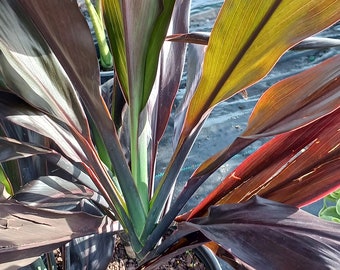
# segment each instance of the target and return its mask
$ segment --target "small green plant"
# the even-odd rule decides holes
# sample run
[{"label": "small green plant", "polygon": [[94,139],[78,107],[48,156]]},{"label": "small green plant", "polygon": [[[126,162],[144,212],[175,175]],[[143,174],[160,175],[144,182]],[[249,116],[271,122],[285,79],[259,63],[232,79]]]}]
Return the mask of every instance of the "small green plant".
[{"label": "small green plant", "polygon": [[320,210],[319,215],[323,219],[331,221],[340,223],[340,190],[336,190],[338,191],[333,192],[326,196],[323,200],[323,208]]}]

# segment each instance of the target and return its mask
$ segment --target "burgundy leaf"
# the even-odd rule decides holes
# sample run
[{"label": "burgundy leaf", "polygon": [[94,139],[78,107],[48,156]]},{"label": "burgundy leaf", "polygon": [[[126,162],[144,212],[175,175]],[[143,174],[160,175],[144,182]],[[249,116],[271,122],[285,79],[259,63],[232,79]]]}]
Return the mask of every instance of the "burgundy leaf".
[{"label": "burgundy leaf", "polygon": [[312,202],[335,189],[339,186],[340,182],[336,176],[339,153],[336,146],[339,144],[340,139],[338,130],[338,120],[340,116],[340,109],[316,121],[305,127],[291,132],[276,136],[251,155],[245,160],[231,173],[224,179],[222,183],[199,204],[191,213],[190,217],[200,215],[207,211],[208,207],[216,203],[231,203],[244,201],[256,194],[293,205],[300,206]]},{"label": "burgundy leaf", "polygon": [[[150,175],[154,177],[156,162],[155,162],[157,153],[158,145],[163,135],[168,123],[175,97],[179,87],[184,65],[186,45],[183,43],[175,43],[165,42],[160,53],[159,67],[151,94],[151,98],[149,102],[149,106],[151,111],[151,123],[152,153],[150,165],[151,170]],[[184,33],[188,31],[189,16],[190,8],[190,1],[177,1],[175,4],[171,22],[167,33]],[[151,198],[154,188],[151,184],[149,188],[150,197]],[[152,100],[154,94],[156,100]],[[152,185],[154,181],[151,180]]]},{"label": "burgundy leaf", "polygon": [[74,238],[95,233],[111,232],[118,229],[118,224],[110,219],[106,216],[101,217],[95,216],[80,212],[74,213],[62,211],[57,211],[38,209],[21,204],[12,200],[10,201],[4,201],[0,202],[1,207],[0,216],[0,263],[2,263],[40,255],[45,252],[49,252]]},{"label": "burgundy leaf", "polygon": [[193,45],[189,45],[187,51],[188,49],[187,60],[187,69],[186,92],[184,97],[183,97],[179,106],[176,111],[174,122],[174,133],[173,146],[177,145],[183,126],[184,121],[187,110],[191,99],[196,89],[199,82],[202,71],[202,67],[201,63],[203,62],[205,46]]},{"label": "burgundy leaf", "polygon": [[279,270],[294,269],[337,269],[340,264],[340,224],[325,221],[297,208],[257,197],[245,203],[229,204],[211,207],[208,216],[178,223],[178,230],[168,237],[153,254],[159,254],[165,251],[169,246],[173,245],[170,251],[200,243],[205,243],[210,240],[229,253],[236,257],[240,264],[249,269],[275,269]]},{"label": "burgundy leaf", "polygon": [[80,211],[95,215],[102,215],[90,200],[94,200],[101,204],[106,208],[108,208],[108,206],[104,199],[98,194],[85,186],[68,181],[56,176],[43,176],[38,179],[31,181],[27,184],[18,192],[14,195],[14,199],[28,205],[40,208],[45,208],[55,210],[78,212]]},{"label": "burgundy leaf", "polygon": [[50,117],[38,110],[30,106],[20,99],[15,96],[6,93],[0,92],[0,118],[3,118],[15,124],[26,128],[53,140],[68,157],[77,162],[83,162],[87,159],[80,145],[68,129],[60,125]]},{"label": "burgundy leaf", "polygon": [[[2,24],[0,29],[2,58],[0,58],[2,69],[0,71],[3,77],[3,82],[7,89],[20,96],[26,101],[34,106],[65,123],[84,136],[88,138],[89,134],[88,126],[85,115],[78,96],[55,55],[47,44],[45,39],[37,30],[29,15],[31,14],[22,8],[19,1],[1,1],[0,16],[1,21],[6,22]],[[56,9],[49,14],[47,7],[45,11],[39,13],[39,17],[47,16],[50,23],[61,25],[61,23],[66,21],[59,19],[62,17],[73,21],[73,17],[64,16],[67,14],[59,14],[55,21],[53,19],[58,10]],[[35,9],[40,6],[34,1],[22,1],[23,5],[28,5],[30,9]],[[67,34],[71,31],[67,26],[60,39],[61,43],[66,44]],[[61,8],[69,8],[59,2],[51,1],[40,1],[39,4],[50,3],[54,3]],[[74,55],[78,57],[81,51],[75,50]],[[84,21],[85,26],[85,30],[89,31]],[[78,36],[83,36],[79,31]],[[70,3],[70,1],[63,1]]]},{"label": "burgundy leaf", "polygon": [[339,108],[340,92],[340,55],[337,55],[315,66],[300,73],[285,79],[277,83],[271,87],[261,96],[248,120],[248,126],[240,137],[255,138],[274,135],[296,129],[306,125],[326,115]]},{"label": "burgundy leaf", "polygon": [[166,40],[174,42],[185,42],[195,44],[204,45],[208,45],[208,42],[210,37],[210,33],[208,32],[193,32],[189,33],[183,33],[175,34],[167,36]]},{"label": "burgundy leaf", "polygon": [[77,167],[61,155],[55,151],[50,149],[35,146],[31,144],[18,141],[14,139],[8,138],[0,137],[0,162],[3,162],[37,156],[41,156],[53,164],[59,167],[79,181],[93,190],[98,191],[91,178]]}]

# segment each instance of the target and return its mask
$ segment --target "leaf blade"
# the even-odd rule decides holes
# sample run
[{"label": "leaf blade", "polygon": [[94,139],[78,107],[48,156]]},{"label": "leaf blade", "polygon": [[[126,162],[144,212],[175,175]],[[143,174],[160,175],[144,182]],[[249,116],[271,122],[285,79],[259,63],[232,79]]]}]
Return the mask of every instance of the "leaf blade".
[{"label": "leaf blade", "polygon": [[[244,201],[256,194],[289,204],[301,206],[311,202],[325,195],[335,189],[339,186],[339,181],[336,177],[338,171],[337,166],[339,154],[337,148],[339,141],[339,134],[336,132],[338,124],[337,120],[339,115],[340,110],[338,110],[320,119],[303,128],[276,136],[243,161],[239,166],[224,179],[220,186],[207,196],[205,200],[193,210],[189,217],[199,216],[205,213],[210,205]],[[326,170],[322,179],[321,177],[324,169]]]},{"label": "leaf blade", "polygon": [[14,201],[1,201],[1,211],[0,216],[1,220],[7,222],[7,229],[0,228],[0,241],[1,245],[0,252],[3,256],[0,256],[0,263],[3,263],[33,256],[40,256],[41,253],[48,252],[71,240],[73,238],[95,233],[108,232],[113,231],[118,229],[118,224],[109,219],[107,216],[99,217],[80,212],[76,213],[37,209],[24,205]]},{"label": "leaf blade", "polygon": [[[1,74],[3,82],[7,85],[10,90],[20,96],[29,103],[52,116],[57,118],[75,129],[86,137],[89,137],[88,125],[80,101],[75,92],[58,60],[47,45],[42,36],[37,32],[35,27],[26,14],[24,15],[19,2],[8,4],[8,1],[2,1],[0,17],[1,21],[9,23],[3,23],[0,32],[2,42],[0,43],[2,54],[1,61],[2,65]],[[15,28],[16,35],[12,35]],[[53,73],[53,77],[48,75]],[[72,107],[68,106],[72,103]]]},{"label": "leaf blade", "polygon": [[[232,1],[224,3],[222,7],[211,35],[204,63],[202,78],[197,91],[193,98],[187,114],[186,124],[187,128],[184,132],[183,137],[195,126],[207,116],[209,111],[218,103],[230,97],[236,93],[253,84],[266,75],[279,58],[286,50],[306,37],[323,29],[340,19],[336,10],[340,10],[339,3],[329,1],[315,2],[301,0],[293,3],[289,1],[263,1],[252,1],[251,5],[241,1]],[[247,76],[243,75],[243,70],[247,70]]]},{"label": "leaf blade", "polygon": [[209,216],[192,219],[187,222],[180,222],[176,231],[171,235],[154,251],[148,259],[163,253],[170,255],[178,250],[184,250],[199,244],[208,243],[208,247],[214,247],[219,254],[226,254],[228,259],[232,259],[234,268],[243,266],[243,269],[296,269],[300,268],[317,269],[327,267],[336,269],[340,262],[339,256],[340,239],[339,234],[333,234],[340,230],[340,224],[327,222],[297,208],[268,200],[256,196],[247,202],[238,204],[227,204],[209,208]]}]

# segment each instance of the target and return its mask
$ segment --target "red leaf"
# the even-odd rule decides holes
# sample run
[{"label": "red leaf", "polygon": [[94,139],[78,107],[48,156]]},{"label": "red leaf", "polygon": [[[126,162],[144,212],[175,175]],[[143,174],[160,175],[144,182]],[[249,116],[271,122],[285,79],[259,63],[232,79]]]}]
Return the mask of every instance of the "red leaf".
[{"label": "red leaf", "polygon": [[339,173],[339,165],[338,167],[340,153],[339,149],[340,135],[338,131],[338,120],[340,116],[340,108],[334,112],[314,122],[307,126],[297,130],[277,136],[264,145],[243,162],[230,174],[223,181],[212,193],[208,195],[204,201],[193,210],[189,217],[190,218],[206,212],[209,206],[216,203],[221,204],[245,201],[255,194],[290,204],[300,206],[314,201],[337,188],[340,184],[340,179],[335,176]]}]

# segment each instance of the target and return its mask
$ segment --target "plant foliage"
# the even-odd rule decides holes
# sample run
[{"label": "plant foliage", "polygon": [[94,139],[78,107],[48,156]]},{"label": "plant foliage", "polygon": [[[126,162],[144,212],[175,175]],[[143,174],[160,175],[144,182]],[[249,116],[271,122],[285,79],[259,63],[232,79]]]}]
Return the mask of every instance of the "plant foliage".
[{"label": "plant foliage", "polygon": [[[206,45],[194,45],[193,53],[188,54],[188,78],[187,89],[175,121],[174,150],[160,182],[155,184],[158,145],[168,124],[184,66],[186,43],[167,41],[166,36],[195,43],[195,39],[183,38],[188,32],[190,1],[135,1],[101,0],[101,9],[113,58],[114,68],[113,84],[107,91],[109,98],[104,101],[99,81],[99,66],[91,34],[75,0],[2,0],[0,6],[0,183],[12,197],[0,202],[0,262],[38,256],[76,237],[97,233],[117,231],[117,221],[123,228],[140,263],[140,267],[154,267],[172,254],[204,243],[234,266],[250,269],[292,269],[307,266],[311,269],[330,268],[340,265],[340,226],[307,214],[297,208],[320,198],[339,188],[340,135],[339,130],[340,57],[336,56],[270,87],[259,100],[250,116],[247,129],[229,145],[203,162],[187,180],[179,196],[172,202],[172,192],[181,169],[204,123],[215,106],[248,88],[266,76],[283,54],[296,44],[340,20],[340,2],[332,0],[284,0],[224,1]],[[188,213],[178,216],[186,203],[209,176],[232,157],[257,140],[264,137],[273,137],[243,162],[204,200]],[[172,224],[177,229],[160,243]],[[55,237],[49,239],[52,227],[59,230]],[[31,231],[40,231],[32,236]],[[17,236],[12,232],[19,229]]]}]

